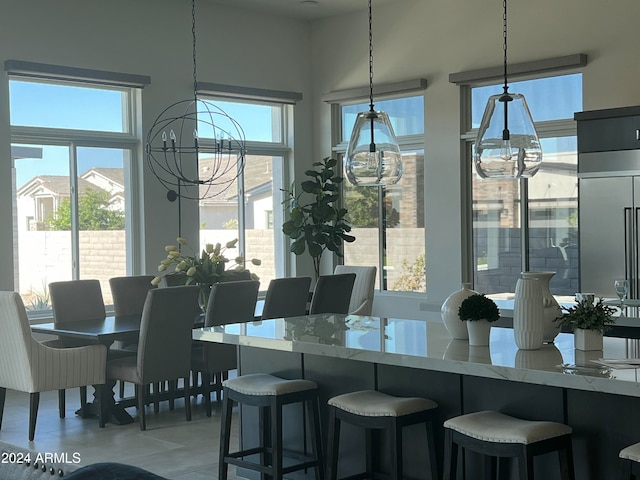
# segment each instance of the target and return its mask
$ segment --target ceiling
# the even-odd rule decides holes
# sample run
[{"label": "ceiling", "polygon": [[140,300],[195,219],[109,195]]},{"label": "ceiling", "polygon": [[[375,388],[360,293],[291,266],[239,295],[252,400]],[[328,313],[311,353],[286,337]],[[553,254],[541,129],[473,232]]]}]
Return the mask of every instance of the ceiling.
[{"label": "ceiling", "polygon": [[[367,8],[368,4],[367,0],[208,0],[214,3],[257,11],[268,12],[294,18],[311,20],[323,18],[355,11]],[[373,0],[373,6],[386,3],[399,0]]]}]

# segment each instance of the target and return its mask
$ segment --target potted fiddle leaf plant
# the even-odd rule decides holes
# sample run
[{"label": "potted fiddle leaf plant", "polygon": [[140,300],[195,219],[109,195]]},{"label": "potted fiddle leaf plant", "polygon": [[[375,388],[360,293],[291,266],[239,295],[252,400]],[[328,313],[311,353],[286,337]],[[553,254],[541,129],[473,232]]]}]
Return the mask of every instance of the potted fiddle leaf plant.
[{"label": "potted fiddle leaf plant", "polygon": [[603,333],[615,323],[613,315],[617,309],[604,304],[603,298],[600,298],[595,302],[589,297],[577,300],[575,305],[571,307],[563,308],[563,315],[557,319],[565,326],[569,327],[574,333],[575,349],[584,351],[603,350]]},{"label": "potted fiddle leaf plant", "polygon": [[491,298],[487,297],[483,294],[475,293],[464,299],[459,307],[458,314],[460,320],[465,322],[468,330],[470,346],[489,346],[491,324],[500,318],[500,313],[496,303]]},{"label": "potted fiddle leaf plant", "polygon": [[[344,179],[336,172],[337,160],[332,158],[326,158],[319,162],[314,162],[314,170],[306,170],[305,175],[310,178],[300,184],[300,191],[296,191],[293,183],[289,190],[284,190],[288,196],[283,203],[288,207],[288,219],[282,226],[282,232],[292,240],[290,251],[296,255],[301,255],[308,252],[313,261],[316,281],[320,274],[320,266],[323,253],[328,250],[341,257],[343,242],[355,242],[355,237],[349,234],[351,226],[347,217],[347,209],[339,207],[340,193],[340,186]],[[304,201],[311,194],[311,200],[306,203]]]}]

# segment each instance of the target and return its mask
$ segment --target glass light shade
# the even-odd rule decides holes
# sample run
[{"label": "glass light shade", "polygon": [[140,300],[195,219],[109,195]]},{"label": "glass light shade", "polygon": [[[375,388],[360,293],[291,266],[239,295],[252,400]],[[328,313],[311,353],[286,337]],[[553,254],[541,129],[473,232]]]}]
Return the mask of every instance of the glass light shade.
[{"label": "glass light shade", "polygon": [[[540,168],[542,160],[542,151],[532,118],[523,94],[510,93],[511,101],[499,101],[503,94],[494,95],[490,97],[487,103],[478,134],[475,146],[474,162],[478,175],[483,178],[528,178],[534,176]],[[505,127],[505,107],[507,111],[507,123],[510,134],[508,140],[503,140],[503,131]]]},{"label": "glass light shade", "polygon": [[348,179],[353,185],[364,186],[392,185],[397,183],[402,175],[402,159],[399,146],[387,113],[377,111],[375,112],[362,112],[358,114],[347,150],[345,161],[345,173]]}]

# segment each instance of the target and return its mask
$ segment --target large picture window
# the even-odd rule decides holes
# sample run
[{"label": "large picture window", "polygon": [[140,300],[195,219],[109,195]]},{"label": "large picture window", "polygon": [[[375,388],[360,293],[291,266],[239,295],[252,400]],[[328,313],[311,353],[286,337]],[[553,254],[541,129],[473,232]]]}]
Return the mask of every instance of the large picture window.
[{"label": "large picture window", "polygon": [[[238,247],[227,252],[231,256],[243,252],[246,258],[257,258],[261,260],[261,266],[249,265],[251,272],[259,276],[261,284],[265,289],[272,278],[286,276],[285,247],[281,232],[273,227],[284,222],[282,205],[290,148],[283,139],[288,138],[287,131],[293,107],[287,104],[261,101],[219,100],[212,96],[204,99],[213,103],[241,125],[244,131],[247,145],[244,167],[236,179],[229,184],[224,184],[224,189],[207,199],[201,200],[199,204],[201,249],[208,243],[225,243],[234,239],[239,239]],[[204,178],[208,176],[211,160],[204,154],[199,157],[200,174]],[[199,129],[201,142],[212,141],[212,134]],[[225,124],[215,126],[225,129]],[[231,126],[226,126],[231,132]]]},{"label": "large picture window", "polygon": [[[345,181],[343,192],[344,205],[353,228],[352,233],[357,241],[344,245],[344,263],[350,265],[374,265],[378,267],[378,285],[381,290],[413,292],[426,292],[425,252],[424,194],[424,97],[419,95],[393,99],[377,100],[375,107],[388,113],[402,152],[403,174],[398,184],[386,187],[356,187]],[[358,113],[370,109],[367,103],[340,105],[342,148],[345,148]],[[337,149],[343,154],[344,150]]]},{"label": "large picture window", "polygon": [[34,313],[50,310],[48,284],[52,282],[83,278],[94,278],[101,281],[105,303],[111,304],[108,278],[132,273],[132,243],[130,185],[133,161],[139,140],[135,136],[135,103],[141,89],[122,87],[100,86],[75,82],[28,79],[10,76],[10,109],[12,136],[12,160],[14,168],[14,249],[16,285],[28,310]]},{"label": "large picture window", "polygon": [[[577,210],[578,206],[576,129],[572,114],[582,109],[582,74],[569,74],[511,83],[509,90],[525,95],[540,137],[543,153],[543,163],[538,173],[530,179],[513,180],[481,179],[472,167],[473,162],[469,159],[472,181],[473,239],[472,243],[474,288],[484,293],[501,295],[505,298],[512,298],[516,282],[522,269],[557,272],[551,281],[552,294],[571,297],[578,289],[577,224]],[[471,109],[468,121],[472,128],[466,135],[470,145],[468,151],[472,154],[474,134],[480,123],[488,96],[502,92],[502,86],[498,84],[470,88]],[[523,236],[526,236],[528,249],[523,251]]]}]

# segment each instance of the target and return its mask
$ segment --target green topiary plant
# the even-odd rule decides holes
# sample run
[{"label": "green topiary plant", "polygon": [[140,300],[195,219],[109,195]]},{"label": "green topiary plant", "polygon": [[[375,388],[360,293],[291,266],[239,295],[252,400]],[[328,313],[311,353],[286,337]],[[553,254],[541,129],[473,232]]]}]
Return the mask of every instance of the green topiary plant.
[{"label": "green topiary plant", "polygon": [[474,294],[464,299],[459,308],[458,313],[459,318],[463,321],[469,321],[486,320],[489,322],[496,322],[500,317],[499,309],[494,301],[483,294]]},{"label": "green topiary plant", "polygon": [[[282,232],[293,240],[290,251],[296,255],[302,255],[307,249],[313,261],[316,280],[320,274],[320,261],[325,249],[333,252],[342,257],[341,247],[343,242],[355,242],[355,237],[347,233],[351,231],[351,225],[346,218],[347,210],[336,206],[340,198],[340,185],[343,181],[342,177],[338,175],[334,169],[337,164],[337,160],[330,158],[326,158],[321,162],[316,162],[312,165],[319,168],[315,170],[307,170],[304,174],[312,179],[300,184],[302,192],[296,193],[294,186],[286,192],[289,196],[284,202],[289,208],[289,218],[282,226]],[[305,204],[300,201],[303,193],[314,195],[313,200]]]},{"label": "green topiary plant", "polygon": [[600,298],[595,304],[587,298],[577,302],[575,306],[567,308],[563,308],[564,314],[556,320],[575,331],[575,329],[594,330],[603,333],[611,327],[615,322],[612,316],[616,309],[604,304],[603,298]]}]

